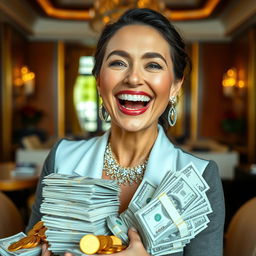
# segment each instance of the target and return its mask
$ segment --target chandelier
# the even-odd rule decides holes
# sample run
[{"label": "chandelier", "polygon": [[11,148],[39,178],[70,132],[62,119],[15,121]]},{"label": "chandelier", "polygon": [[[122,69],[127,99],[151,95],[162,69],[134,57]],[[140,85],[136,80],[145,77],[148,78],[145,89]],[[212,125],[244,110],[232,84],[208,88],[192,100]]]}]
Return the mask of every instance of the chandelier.
[{"label": "chandelier", "polygon": [[100,32],[107,23],[112,22],[116,20],[127,10],[133,8],[149,8],[155,10],[159,12],[163,12],[165,8],[164,2],[160,0],[98,0],[94,1],[94,7],[90,12],[93,18],[90,21],[90,25],[93,30],[97,32]]}]

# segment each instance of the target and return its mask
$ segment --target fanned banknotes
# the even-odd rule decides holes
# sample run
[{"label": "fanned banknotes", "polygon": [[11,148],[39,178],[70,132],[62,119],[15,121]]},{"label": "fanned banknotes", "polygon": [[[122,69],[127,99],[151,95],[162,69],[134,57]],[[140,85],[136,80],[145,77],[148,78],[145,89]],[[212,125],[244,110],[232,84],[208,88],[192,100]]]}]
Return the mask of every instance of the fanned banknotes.
[{"label": "fanned banknotes", "polygon": [[[57,255],[62,255],[67,251],[73,252],[76,255],[85,255],[79,249],[79,242],[82,237],[87,234],[102,235],[109,235],[113,234],[122,239],[123,243],[129,244],[128,229],[133,226],[139,231],[143,243],[147,251],[154,256],[167,255],[182,251],[183,249],[195,236],[206,228],[209,222],[207,215],[212,212],[211,206],[205,192],[210,188],[192,162],[181,170],[167,172],[160,184],[156,186],[146,179],[143,180],[133,197],[126,211],[118,216],[119,204],[119,197],[120,189],[116,181],[58,174],[54,173],[44,178],[43,183],[43,202],[40,209],[43,215],[42,220],[47,228],[46,235],[50,250]],[[4,251],[0,242],[0,252]]]},{"label": "fanned banknotes", "polygon": [[209,221],[207,215],[213,211],[205,192],[210,188],[192,162],[181,170],[175,172],[169,171],[157,187],[144,178],[133,197],[129,205],[127,210],[118,216],[109,216],[107,219],[108,226],[113,233],[121,238],[123,242],[128,243],[128,238],[127,234],[128,228],[132,226],[138,229],[145,247],[151,255],[163,255],[176,253],[182,251],[185,245],[199,233],[206,228]]}]

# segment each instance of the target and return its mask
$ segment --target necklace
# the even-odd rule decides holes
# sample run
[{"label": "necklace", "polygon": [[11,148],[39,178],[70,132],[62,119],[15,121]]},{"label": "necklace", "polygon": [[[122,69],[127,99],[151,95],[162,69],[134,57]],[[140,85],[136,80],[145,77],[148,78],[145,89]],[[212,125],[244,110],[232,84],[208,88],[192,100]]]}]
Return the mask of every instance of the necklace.
[{"label": "necklace", "polygon": [[147,165],[148,159],[147,159],[141,164],[134,167],[123,167],[118,163],[113,154],[111,148],[110,143],[106,146],[106,150],[104,156],[104,160],[103,171],[105,171],[107,176],[110,176],[111,179],[116,180],[119,185],[128,185],[126,184],[132,185],[132,184],[140,182],[143,178],[144,173]]}]

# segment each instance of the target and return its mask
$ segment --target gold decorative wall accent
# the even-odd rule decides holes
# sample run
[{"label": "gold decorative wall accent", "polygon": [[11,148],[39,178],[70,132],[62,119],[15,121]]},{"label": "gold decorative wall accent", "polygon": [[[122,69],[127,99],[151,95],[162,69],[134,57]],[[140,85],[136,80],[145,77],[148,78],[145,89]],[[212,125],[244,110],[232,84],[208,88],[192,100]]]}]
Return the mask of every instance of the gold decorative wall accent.
[{"label": "gold decorative wall accent", "polygon": [[58,94],[57,101],[57,133],[58,137],[64,137],[65,133],[65,97],[64,78],[64,43],[60,41],[57,44],[57,73],[58,71],[57,78],[57,90]]},{"label": "gold decorative wall accent", "polygon": [[1,92],[2,97],[1,100],[2,104],[1,109],[1,119],[0,124],[2,127],[0,134],[2,143],[1,154],[1,159],[4,161],[10,161],[11,156],[12,134],[12,78],[11,55],[11,29],[7,26],[3,24],[2,31],[2,35],[0,38],[2,38],[2,47],[1,51],[2,61],[2,71],[1,69],[2,78],[1,85],[2,83]]},{"label": "gold decorative wall accent", "polygon": [[249,162],[254,163],[255,163],[256,159],[256,29],[252,28],[249,32],[249,48],[251,52],[250,51],[249,57],[250,55],[249,64],[248,85],[248,139],[248,158]]},{"label": "gold decorative wall accent", "polygon": [[194,140],[198,139],[198,119],[199,111],[198,107],[199,97],[199,51],[199,43],[197,42],[198,43],[193,43],[192,46],[191,59],[193,64],[193,68],[191,74],[191,106],[190,110],[191,118],[191,138],[194,142]]}]

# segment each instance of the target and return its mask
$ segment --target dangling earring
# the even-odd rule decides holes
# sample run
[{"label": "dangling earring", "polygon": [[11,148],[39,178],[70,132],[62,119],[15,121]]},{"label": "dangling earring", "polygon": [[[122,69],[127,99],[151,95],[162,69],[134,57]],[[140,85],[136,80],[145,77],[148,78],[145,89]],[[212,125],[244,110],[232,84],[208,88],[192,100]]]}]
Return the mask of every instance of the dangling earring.
[{"label": "dangling earring", "polygon": [[109,114],[103,105],[103,103],[101,103],[101,105],[99,107],[99,116],[101,120],[107,122],[109,118]]},{"label": "dangling earring", "polygon": [[172,96],[170,100],[171,106],[168,113],[168,122],[170,126],[174,126],[176,124],[177,118],[177,113],[176,108],[177,98],[175,95],[173,98]]}]

